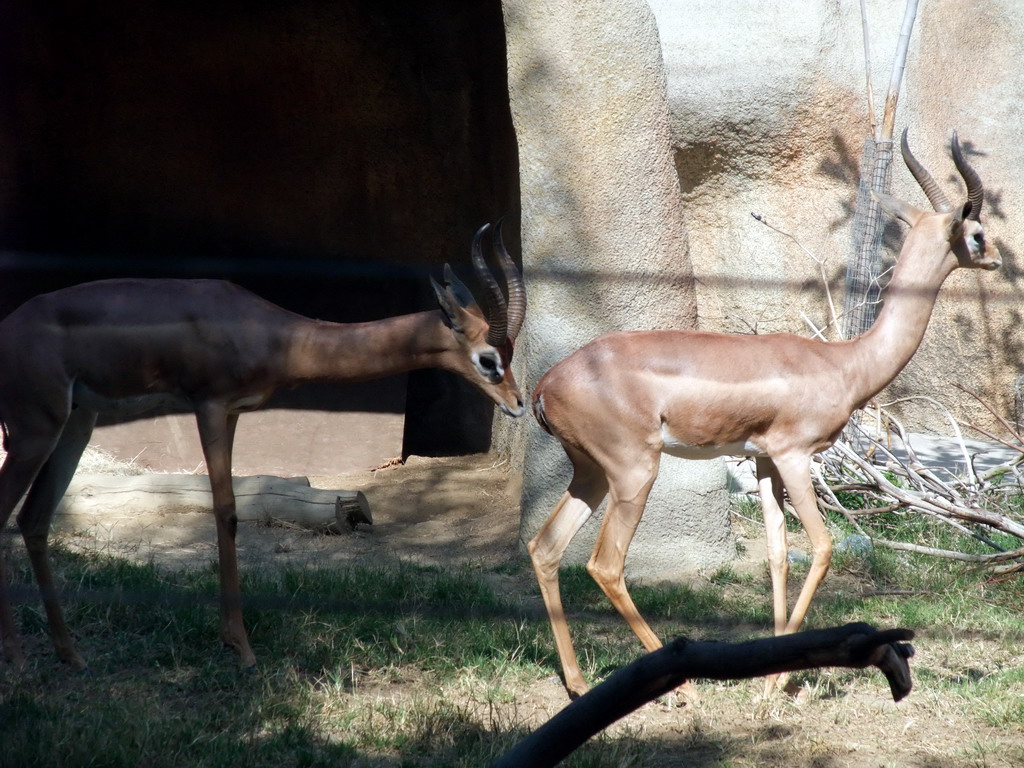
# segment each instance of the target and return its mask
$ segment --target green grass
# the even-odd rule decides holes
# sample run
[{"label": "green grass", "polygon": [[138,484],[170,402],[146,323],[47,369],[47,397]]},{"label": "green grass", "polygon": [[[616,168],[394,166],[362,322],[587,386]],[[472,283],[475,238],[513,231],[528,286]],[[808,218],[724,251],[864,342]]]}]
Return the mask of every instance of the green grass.
[{"label": "green grass", "polygon": [[[260,666],[256,673],[241,673],[232,654],[219,648],[217,636],[216,578],[211,569],[167,574],[154,567],[96,555],[79,555],[57,547],[53,558],[70,597],[64,601],[67,615],[90,673],[76,676],[56,662],[50,650],[41,610],[30,600],[17,606],[17,619],[32,655],[28,669],[20,673],[0,664],[0,765],[209,766],[482,765],[494,759],[525,732],[516,722],[504,723],[440,696],[374,702],[370,709],[353,701],[353,691],[369,684],[399,686],[406,680],[427,681],[427,691],[462,685],[478,688],[481,700],[511,701],[517,685],[553,675],[555,659],[546,617],[526,617],[517,603],[496,594],[477,570],[448,571],[418,567],[293,570],[245,578],[246,619]],[[641,745],[628,739],[621,743],[607,742],[584,751],[570,765],[631,765]],[[629,662],[637,651],[623,643],[618,657],[603,651],[594,663],[609,669]],[[25,567],[15,568],[14,585],[32,589]]]},{"label": "green grass", "polygon": [[[78,554],[57,546],[54,555],[70,624],[91,670],[88,675],[74,675],[54,660],[27,567],[20,558],[13,563],[12,582],[30,595],[15,611],[31,656],[28,668],[20,672],[0,663],[0,767],[29,766],[471,766],[488,765],[527,730],[516,708],[521,691],[558,673],[551,632],[527,568],[441,570],[414,566],[245,571],[246,620],[260,666],[256,673],[240,673],[234,655],[218,646],[215,568],[171,572],[97,554]],[[925,646],[944,650],[913,664],[918,687],[974,722],[1003,729],[1024,729],[1024,675],[1016,662],[1024,637],[1024,590],[1018,580],[991,581],[981,572],[879,548],[869,558],[842,558],[811,608],[808,626],[821,627],[856,621],[915,629]],[[685,634],[698,639],[742,640],[767,634],[771,623],[768,576],[742,575],[728,567],[690,585],[632,585],[636,605],[663,639]],[[585,676],[593,682],[637,658],[641,647],[581,566],[563,570],[560,583]],[[647,765],[656,744],[629,729],[595,740],[566,764],[599,767]],[[705,765],[747,765],[726,757],[743,751],[705,737],[698,720],[677,740],[707,754]],[[877,672],[807,672],[802,679],[825,702],[847,681]],[[720,701],[749,694],[730,684],[715,692]],[[978,658],[971,642],[983,642],[994,658]],[[495,589],[495,579],[512,580],[522,588]]]}]

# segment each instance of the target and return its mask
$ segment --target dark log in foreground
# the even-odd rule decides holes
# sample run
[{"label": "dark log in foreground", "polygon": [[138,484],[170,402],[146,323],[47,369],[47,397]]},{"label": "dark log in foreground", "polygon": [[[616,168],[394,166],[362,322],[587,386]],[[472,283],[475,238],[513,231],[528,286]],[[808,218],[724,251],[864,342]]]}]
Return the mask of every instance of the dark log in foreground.
[{"label": "dark log in foreground", "polygon": [[865,623],[853,623],[844,626],[740,643],[698,642],[682,637],[629,665],[569,705],[492,764],[492,768],[543,768],[555,765],[599,731],[648,702],[675,689],[688,679],[734,680],[822,667],[864,668],[875,665],[886,675],[895,702],[910,693],[912,682],[908,660],[915,652],[907,642],[914,637],[913,631],[902,629],[879,631]]}]

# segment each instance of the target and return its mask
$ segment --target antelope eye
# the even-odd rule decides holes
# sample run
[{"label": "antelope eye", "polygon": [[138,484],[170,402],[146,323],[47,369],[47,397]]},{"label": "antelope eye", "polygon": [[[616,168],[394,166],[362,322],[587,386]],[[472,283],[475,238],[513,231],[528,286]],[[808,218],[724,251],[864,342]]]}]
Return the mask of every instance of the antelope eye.
[{"label": "antelope eye", "polygon": [[500,362],[496,356],[488,355],[480,355],[477,359],[477,365],[482,375],[494,384],[501,380],[503,373]]}]

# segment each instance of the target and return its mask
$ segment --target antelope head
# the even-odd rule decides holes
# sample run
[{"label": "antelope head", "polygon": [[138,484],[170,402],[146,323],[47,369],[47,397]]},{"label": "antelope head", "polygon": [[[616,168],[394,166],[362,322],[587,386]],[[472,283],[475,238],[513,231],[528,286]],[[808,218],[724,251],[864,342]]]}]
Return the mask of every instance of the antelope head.
[{"label": "antelope head", "polygon": [[472,242],[471,254],[475,273],[485,289],[486,314],[482,311],[469,290],[455,275],[447,263],[444,268],[444,286],[430,279],[444,317],[457,345],[458,354],[451,357],[449,367],[472,383],[499,406],[503,412],[512,417],[522,416],[525,411],[522,397],[510,367],[515,341],[525,318],[526,295],[522,277],[503,244],[500,219],[493,228],[493,247],[506,281],[508,296],[507,300],[483,257],[482,240],[491,225],[486,223],[476,233]]},{"label": "antelope head", "polygon": [[[986,240],[980,217],[984,200],[984,189],[979,175],[966,160],[955,131],[952,137],[951,152],[954,163],[967,187],[967,200],[959,208],[953,205],[932,176],[912,154],[907,139],[908,129],[904,128],[901,139],[901,149],[905,163],[926,194],[936,213],[941,215],[937,224],[944,228],[944,236],[958,267],[993,270],[1001,266],[1001,257],[997,248]],[[934,215],[884,194],[872,193],[883,208],[913,227],[926,217]]]}]

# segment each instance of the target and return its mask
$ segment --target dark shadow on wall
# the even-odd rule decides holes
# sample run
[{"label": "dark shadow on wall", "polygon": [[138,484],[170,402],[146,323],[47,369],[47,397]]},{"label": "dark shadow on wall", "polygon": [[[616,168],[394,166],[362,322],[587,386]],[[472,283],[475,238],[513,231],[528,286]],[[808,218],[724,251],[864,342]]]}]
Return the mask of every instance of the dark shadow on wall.
[{"label": "dark shadow on wall", "polygon": [[[470,237],[479,224],[507,215],[506,242],[518,254],[518,161],[509,108],[500,0],[472,3],[447,0],[418,6],[392,0],[184,3],[119,0],[87,5],[66,0],[0,0],[0,233],[0,317],[34,294],[89,279],[137,274],[229,278],[290,309],[336,322],[366,320],[435,307],[426,275],[439,275],[444,261],[468,276]],[[431,409],[420,405],[406,417],[412,453],[471,452],[489,447],[492,405],[447,374],[410,377],[409,402],[443,402],[443,430]]]}]

